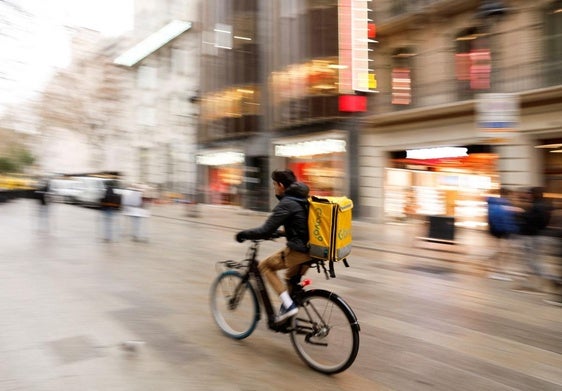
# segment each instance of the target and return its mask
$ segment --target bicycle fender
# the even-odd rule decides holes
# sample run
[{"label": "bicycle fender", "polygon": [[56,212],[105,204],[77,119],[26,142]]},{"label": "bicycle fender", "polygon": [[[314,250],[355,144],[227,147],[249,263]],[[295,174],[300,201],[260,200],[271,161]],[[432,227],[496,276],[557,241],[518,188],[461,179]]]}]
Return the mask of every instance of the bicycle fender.
[{"label": "bicycle fender", "polygon": [[360,326],[357,318],[354,312],[350,306],[349,306],[345,300],[335,293],[322,289],[312,289],[306,291],[305,297],[314,295],[323,297],[327,298],[331,298],[338,302],[345,310],[346,316],[351,325],[358,331],[360,331]]}]

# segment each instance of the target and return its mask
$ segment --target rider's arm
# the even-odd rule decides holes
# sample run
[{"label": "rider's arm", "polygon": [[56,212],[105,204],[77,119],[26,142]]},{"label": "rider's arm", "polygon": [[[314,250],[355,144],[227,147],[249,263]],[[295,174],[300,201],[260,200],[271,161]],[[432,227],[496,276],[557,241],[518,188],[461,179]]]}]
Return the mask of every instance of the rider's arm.
[{"label": "rider's arm", "polygon": [[238,234],[244,239],[268,239],[275,235],[279,228],[284,224],[286,220],[290,215],[290,209],[286,205],[282,205],[280,202],[274,209],[262,226],[256,228],[244,230]]}]

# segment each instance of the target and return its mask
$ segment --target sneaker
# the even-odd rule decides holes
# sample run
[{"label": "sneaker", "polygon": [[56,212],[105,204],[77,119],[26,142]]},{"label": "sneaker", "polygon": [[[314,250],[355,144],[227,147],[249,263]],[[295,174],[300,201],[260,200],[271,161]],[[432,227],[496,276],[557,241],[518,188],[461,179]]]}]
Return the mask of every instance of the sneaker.
[{"label": "sneaker", "polygon": [[275,323],[280,323],[286,319],[295,315],[298,313],[298,308],[294,302],[293,302],[291,306],[287,308],[285,308],[284,304],[281,305],[279,313],[276,317],[275,319]]}]

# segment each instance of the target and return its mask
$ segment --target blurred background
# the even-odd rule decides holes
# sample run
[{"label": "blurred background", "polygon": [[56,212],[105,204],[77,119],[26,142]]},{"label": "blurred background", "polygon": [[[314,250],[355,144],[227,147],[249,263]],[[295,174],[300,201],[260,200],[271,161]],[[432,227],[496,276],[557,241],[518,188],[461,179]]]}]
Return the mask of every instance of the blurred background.
[{"label": "blurred background", "polygon": [[75,178],[101,177],[145,186],[154,192],[153,198],[212,204],[227,204],[260,211],[268,210],[274,200],[268,173],[274,168],[292,168],[316,195],[347,195],[355,201],[354,217],[373,222],[403,221],[413,216],[445,215],[454,217],[456,225],[480,229],[487,228],[486,198],[503,186],[515,190],[535,186],[544,186],[546,196],[558,205],[562,189],[562,0],[399,0],[271,0],[160,0],[74,1],[0,0],[1,52],[0,59],[0,191],[3,199],[24,195],[47,177],[65,194],[77,194]]},{"label": "blurred background", "polygon": [[[488,390],[493,389],[561,390],[562,349],[559,309],[541,304],[561,305],[562,159],[562,0],[0,0],[0,216],[0,259],[2,323],[0,337],[0,389],[258,389],[287,389],[289,383],[314,389]],[[235,232],[261,223],[275,202],[270,172],[290,167],[315,195],[346,195],[354,202],[353,258],[350,270],[339,266],[337,279],[315,281],[344,296],[361,320],[361,352],[351,370],[335,377],[316,376],[288,354],[286,339],[259,331],[243,343],[220,338],[208,312],[208,288],[216,273],[213,260],[235,259],[245,248],[232,240]],[[516,208],[498,207],[516,213],[522,235],[494,237],[488,233],[488,206],[499,205],[500,187],[513,191],[507,196]],[[530,187],[544,189],[551,230],[529,226]],[[265,254],[280,244],[269,241],[262,246]]]}]

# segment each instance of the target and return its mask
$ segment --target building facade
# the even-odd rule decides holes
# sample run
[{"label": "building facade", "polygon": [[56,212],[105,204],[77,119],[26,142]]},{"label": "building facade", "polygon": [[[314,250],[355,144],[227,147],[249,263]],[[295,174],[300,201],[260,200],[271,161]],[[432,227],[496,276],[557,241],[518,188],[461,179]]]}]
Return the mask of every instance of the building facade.
[{"label": "building facade", "polygon": [[[261,2],[254,0],[239,1],[213,0],[205,3],[202,21],[202,63],[201,118],[198,136],[198,175],[206,202],[239,205],[250,209],[267,210],[272,201],[269,174],[275,168],[291,168],[310,186],[313,193],[328,195],[358,193],[358,183],[352,180],[356,165],[357,106],[366,105],[366,95],[373,92],[372,72],[368,70],[370,46],[368,1],[281,1]],[[343,57],[351,64],[343,70]],[[352,66],[352,52],[356,54],[356,63]],[[352,2],[358,10],[352,11]],[[357,22],[352,26],[353,17]]]},{"label": "building facade", "polygon": [[[486,226],[485,196],[503,186],[515,189],[528,186],[544,186],[550,196],[558,197],[562,191],[560,176],[562,165],[561,155],[557,153],[562,134],[562,124],[560,114],[562,98],[562,1],[539,1],[531,3],[520,1],[381,1],[374,2],[379,45],[375,54],[380,93],[371,100],[368,115],[363,118],[360,140],[360,203],[366,216],[378,221],[406,217],[408,213],[451,215],[461,224],[472,227]],[[460,147],[466,149],[467,156],[436,155],[444,150],[435,147]],[[409,157],[422,150],[430,155],[423,158]]]},{"label": "building facade", "polygon": [[[275,1],[269,2],[216,0],[206,2],[203,8],[202,33],[201,118],[198,134],[198,182],[207,202],[238,204],[249,208],[268,209],[272,201],[268,174],[272,168],[291,167],[318,194],[346,194],[355,201],[354,216],[376,221],[405,218],[410,214],[455,216],[461,225],[476,227],[485,225],[485,197],[501,186],[515,188],[542,184],[552,196],[560,193],[560,155],[554,152],[562,136],[560,119],[562,46],[560,1],[476,1],[445,0],[361,1],[343,0]],[[360,54],[369,54],[365,63]],[[450,155],[461,150],[461,156]],[[368,101],[365,112],[361,106]]]},{"label": "building facade", "polygon": [[133,35],[126,44],[121,43],[121,52],[115,56],[114,64],[130,70],[130,84],[127,90],[130,95],[126,109],[129,114],[129,129],[133,136],[127,146],[129,150],[125,171],[130,181],[149,184],[162,190],[184,194],[190,197],[195,193],[196,183],[195,157],[198,108],[197,99],[199,87],[199,52],[200,48],[199,17],[199,1],[181,0],[158,1],[146,0],[136,0],[135,5],[135,27]]}]

